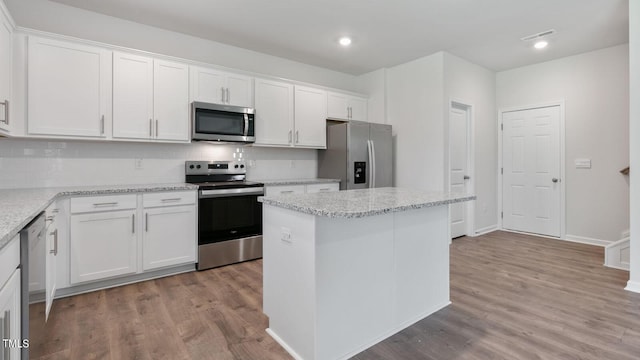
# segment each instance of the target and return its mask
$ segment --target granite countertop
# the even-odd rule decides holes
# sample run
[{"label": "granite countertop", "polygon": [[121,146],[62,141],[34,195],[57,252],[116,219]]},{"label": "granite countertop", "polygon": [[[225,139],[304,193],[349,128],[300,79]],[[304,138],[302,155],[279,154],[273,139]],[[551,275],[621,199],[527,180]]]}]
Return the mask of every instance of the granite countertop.
[{"label": "granite countertop", "polygon": [[182,190],[198,190],[197,185],[177,183],[175,184],[143,184],[125,185],[48,188],[6,189],[0,189],[0,232],[0,249],[10,242],[15,235],[41,212],[45,210],[54,200],[64,197],[81,196],[147,192],[177,191]]},{"label": "granite countertop", "polygon": [[380,188],[308,194],[288,194],[269,197],[262,197],[258,199],[265,204],[292,210],[308,214],[336,218],[358,218],[388,213],[468,201],[477,199],[475,195],[460,193],[433,192],[401,188]]},{"label": "granite countertop", "polygon": [[251,180],[254,181],[263,183],[267,186],[286,185],[299,185],[314,184],[333,183],[335,182],[340,183],[340,179],[335,179],[313,178],[308,179],[287,179],[265,180]]}]

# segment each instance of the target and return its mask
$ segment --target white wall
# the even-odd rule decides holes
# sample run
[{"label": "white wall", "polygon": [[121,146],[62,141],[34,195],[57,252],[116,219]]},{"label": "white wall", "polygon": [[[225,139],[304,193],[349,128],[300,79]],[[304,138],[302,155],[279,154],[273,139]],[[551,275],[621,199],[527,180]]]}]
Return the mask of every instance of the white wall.
[{"label": "white wall", "polygon": [[[205,143],[179,144],[162,144],[68,141],[28,140],[0,138],[0,188],[17,188],[150,183],[166,183],[185,182],[184,164],[185,160],[231,160],[242,156],[249,167],[247,173],[248,179],[261,180],[287,178],[312,178],[317,176],[316,150],[271,149],[247,146],[222,145]],[[142,159],[143,169],[135,169],[135,159]]]},{"label": "white wall", "polygon": [[112,17],[45,0],[4,0],[18,26],[95,41],[203,62],[241,70],[274,76],[348,90],[355,90],[355,76],[297,62],[187,35]]},{"label": "white wall", "polygon": [[[477,196],[477,200],[472,204],[475,208],[474,230],[485,230],[497,227],[497,137],[495,101],[495,73],[491,71],[448,53],[444,53],[444,85],[445,99],[444,111],[448,120],[450,101],[456,101],[472,106],[474,132],[473,136],[474,170],[474,192]],[[446,174],[448,184],[448,170]]]},{"label": "white wall", "polygon": [[640,102],[637,100],[640,99],[640,0],[629,0],[629,23],[630,39],[629,43],[630,51],[630,99],[634,99],[630,104],[630,152],[632,172],[630,178],[631,197],[630,216],[631,222],[630,226],[631,238],[630,243],[631,247],[630,262],[630,279],[628,283],[627,289],[636,292],[640,292],[640,176],[636,175],[640,169]]},{"label": "white wall", "polygon": [[387,78],[387,68],[383,68],[358,76],[356,81],[358,92],[368,95],[368,121],[374,123],[387,124]]},{"label": "white wall", "polygon": [[[566,191],[566,237],[588,241],[592,240],[613,241],[623,238],[622,233],[629,228],[629,179],[618,172],[629,164],[629,48],[627,44],[497,73],[497,108],[501,108],[534,105],[564,99],[565,103],[565,131]],[[592,170],[575,169],[574,160],[579,158],[588,158],[592,160]]]},{"label": "white wall", "polygon": [[394,146],[394,186],[441,191],[445,190],[444,183],[444,163],[445,135],[443,123],[443,103],[444,99],[443,88],[443,69],[444,53],[440,52],[429,56],[387,69],[387,122],[393,126]]}]

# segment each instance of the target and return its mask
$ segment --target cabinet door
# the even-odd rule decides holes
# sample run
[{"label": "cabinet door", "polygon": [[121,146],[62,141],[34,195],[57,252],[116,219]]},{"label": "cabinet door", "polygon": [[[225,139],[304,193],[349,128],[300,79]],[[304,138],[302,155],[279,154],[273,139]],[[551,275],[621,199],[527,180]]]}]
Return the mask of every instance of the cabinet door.
[{"label": "cabinet door", "polygon": [[211,69],[196,67],[190,67],[191,81],[191,100],[196,101],[221,104],[225,104],[225,76],[223,72]]},{"label": "cabinet door", "polygon": [[[20,290],[20,270],[16,269],[5,284],[0,284],[0,326],[4,329],[2,338],[15,342],[11,344],[4,344],[4,342],[0,345],[0,349],[4,354],[3,359],[20,359],[21,346],[24,345],[21,341],[21,331]],[[8,333],[4,332],[8,329]],[[7,352],[9,356],[6,358]]]},{"label": "cabinet door", "polygon": [[113,58],[113,138],[149,139],[152,137],[153,127],[153,59],[114,51]]},{"label": "cabinet door", "polygon": [[323,90],[307,87],[295,86],[295,127],[294,142],[295,146],[318,148],[322,149],[326,148],[326,129],[327,107],[327,93]]},{"label": "cabinet door", "polygon": [[358,97],[350,97],[348,102],[350,114],[350,120],[354,120],[365,121],[367,120],[367,99],[362,98]]},{"label": "cabinet door", "polygon": [[104,137],[108,97],[111,87],[111,68],[110,53],[104,49],[60,41],[29,37],[28,49],[28,133],[42,135],[61,135],[91,137]]},{"label": "cabinet door", "polygon": [[57,276],[57,258],[59,246],[59,231],[57,227],[57,222],[55,219],[52,224],[47,228],[46,243],[45,262],[46,266],[45,297],[45,320],[47,320],[50,312],[57,288],[57,284],[56,280]]},{"label": "cabinet door", "polygon": [[137,271],[136,260],[136,227],[134,210],[119,211],[72,215],[70,227],[70,283],[74,284],[128,274],[133,274]]},{"label": "cabinet door", "polygon": [[253,85],[252,87],[253,82],[251,77],[235,74],[227,74],[227,96],[228,104],[236,106],[249,107],[253,107]]},{"label": "cabinet door", "polygon": [[188,66],[184,64],[165,61],[155,60],[154,65],[154,132],[155,138],[162,140],[189,141],[189,110],[188,95],[189,85]]},{"label": "cabinet door", "polygon": [[292,144],[293,138],[293,118],[294,114],[293,103],[293,85],[291,84],[261,79],[255,79],[255,122],[256,140],[255,145],[283,145],[288,146]]},{"label": "cabinet door", "polygon": [[311,193],[328,192],[339,191],[339,183],[325,183],[321,184],[312,184],[306,185],[306,193]]},{"label": "cabinet door", "polygon": [[327,96],[327,114],[329,118],[348,119],[348,105],[347,96],[343,94],[329,92]]},{"label": "cabinet door", "polygon": [[11,124],[10,117],[8,112],[11,100],[12,78],[12,27],[0,11],[0,129],[9,132]]},{"label": "cabinet door", "polygon": [[197,242],[196,229],[196,217],[195,206],[179,206],[145,209],[144,214],[143,253],[143,270],[148,270],[175,265],[191,263],[195,263]]},{"label": "cabinet door", "polygon": [[265,186],[265,196],[276,196],[290,194],[303,194],[306,192],[305,185],[279,185],[275,186]]}]

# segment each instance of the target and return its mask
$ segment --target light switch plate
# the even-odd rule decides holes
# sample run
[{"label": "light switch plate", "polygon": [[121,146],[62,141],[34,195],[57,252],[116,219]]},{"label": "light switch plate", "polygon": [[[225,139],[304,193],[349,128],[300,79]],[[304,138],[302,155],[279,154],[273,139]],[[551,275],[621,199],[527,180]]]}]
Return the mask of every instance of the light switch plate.
[{"label": "light switch plate", "polygon": [[575,159],[575,168],[578,169],[591,169],[591,159],[587,159],[583,158],[584,159]]}]

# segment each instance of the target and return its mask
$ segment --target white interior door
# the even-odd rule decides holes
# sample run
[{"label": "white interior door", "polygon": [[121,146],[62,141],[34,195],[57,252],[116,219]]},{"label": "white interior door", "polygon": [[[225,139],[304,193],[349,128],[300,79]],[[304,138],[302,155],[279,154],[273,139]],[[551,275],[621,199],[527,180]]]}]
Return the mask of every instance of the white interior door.
[{"label": "white interior door", "polygon": [[[469,121],[469,109],[466,107],[452,104],[449,117],[450,121],[449,127],[450,135],[450,190],[453,192],[467,192],[467,184],[469,180],[468,171],[468,163],[469,141],[468,137]],[[456,238],[467,234],[466,207],[466,203],[456,203],[450,205],[451,238]]]},{"label": "white interior door", "polygon": [[559,237],[561,229],[560,220],[561,195],[560,176],[561,172],[560,125],[560,105],[541,108],[506,112],[502,114],[503,130],[503,228],[508,229],[545,235]]}]

